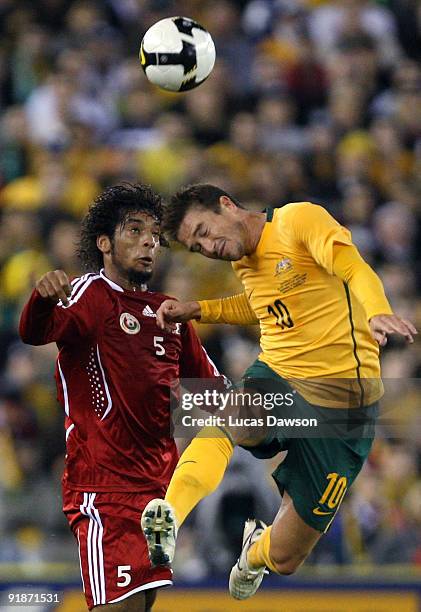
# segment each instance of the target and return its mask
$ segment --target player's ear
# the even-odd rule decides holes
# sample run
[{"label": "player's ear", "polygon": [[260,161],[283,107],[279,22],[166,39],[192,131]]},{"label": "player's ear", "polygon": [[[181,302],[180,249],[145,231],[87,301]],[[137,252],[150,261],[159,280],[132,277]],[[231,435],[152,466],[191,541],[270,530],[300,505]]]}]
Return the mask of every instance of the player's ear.
[{"label": "player's ear", "polygon": [[230,210],[237,208],[235,204],[228,196],[223,195],[219,197],[219,201],[221,209],[225,209]]},{"label": "player's ear", "polygon": [[101,235],[97,237],[97,241],[96,241],[98,249],[104,254],[107,254],[111,252],[112,247],[110,238],[106,235]]}]

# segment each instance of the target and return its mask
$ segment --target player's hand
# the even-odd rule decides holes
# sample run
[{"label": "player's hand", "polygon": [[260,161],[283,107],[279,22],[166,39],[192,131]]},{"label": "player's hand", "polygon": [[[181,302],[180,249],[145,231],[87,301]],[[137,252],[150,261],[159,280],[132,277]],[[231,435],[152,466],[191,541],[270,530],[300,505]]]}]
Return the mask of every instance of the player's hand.
[{"label": "player's hand", "polygon": [[35,287],[39,294],[44,298],[48,298],[57,303],[60,299],[64,305],[68,305],[68,298],[71,294],[72,290],[69,279],[65,272],[62,270],[56,270],[54,271],[50,271],[43,275],[37,282]]},{"label": "player's hand", "polygon": [[168,299],[161,304],[157,312],[157,317],[156,321],[159,328],[166,331],[171,331],[175,328],[175,324],[185,322],[194,319],[200,319],[201,313],[201,309],[199,303],[195,301],[182,303],[176,300]]},{"label": "player's hand", "polygon": [[418,333],[412,322],[402,319],[394,314],[385,314],[383,315],[377,315],[371,318],[369,323],[372,337],[378,342],[380,346],[385,346],[387,343],[387,338],[388,334],[397,334],[405,337],[409,343],[414,343],[414,336]]}]

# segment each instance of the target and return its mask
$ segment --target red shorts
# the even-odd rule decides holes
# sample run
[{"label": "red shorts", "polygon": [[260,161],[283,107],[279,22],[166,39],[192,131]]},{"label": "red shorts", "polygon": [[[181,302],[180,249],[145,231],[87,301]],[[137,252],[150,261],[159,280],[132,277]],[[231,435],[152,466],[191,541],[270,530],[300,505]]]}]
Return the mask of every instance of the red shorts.
[{"label": "red shorts", "polygon": [[172,584],[172,571],[165,567],[152,568],[148,556],[146,541],[141,530],[140,521],[143,509],[151,499],[160,495],[133,493],[82,493],[63,489],[63,510],[78,544],[80,565],[83,587],[89,610],[98,605],[120,601],[139,591]]}]

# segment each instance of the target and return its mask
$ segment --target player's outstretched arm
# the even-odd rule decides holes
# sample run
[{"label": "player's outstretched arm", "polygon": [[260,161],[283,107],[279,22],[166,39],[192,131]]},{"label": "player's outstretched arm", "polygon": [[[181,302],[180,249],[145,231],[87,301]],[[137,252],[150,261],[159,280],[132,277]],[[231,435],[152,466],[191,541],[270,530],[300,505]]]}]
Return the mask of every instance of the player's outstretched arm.
[{"label": "player's outstretched arm", "polygon": [[410,322],[402,319],[393,312],[385,294],[382,282],[378,276],[362,257],[353,243],[349,230],[342,226],[321,206],[308,203],[293,204],[289,212],[288,221],[293,233],[299,242],[304,244],[316,262],[332,274],[343,280],[364,308],[369,322],[372,336],[382,347],[387,343],[387,335],[394,333],[404,336],[409,342],[413,342],[417,330]]},{"label": "player's outstretched arm", "polygon": [[335,244],[333,250],[333,270],[335,274],[347,283],[365,309],[369,323],[372,337],[382,346],[386,346],[388,334],[397,334],[402,336],[410,343],[414,342],[414,336],[418,333],[414,325],[410,322],[401,318],[393,312],[385,295],[381,280],[374,271],[363,259],[354,245],[343,245]]},{"label": "player's outstretched arm", "polygon": [[175,300],[167,300],[162,303],[157,313],[157,325],[162,329],[168,329],[177,322],[184,322],[193,319],[199,320],[203,323],[218,323],[238,325],[249,325],[258,323],[257,317],[252,309],[245,293],[212,300],[196,301],[181,303]]},{"label": "player's outstretched arm", "polygon": [[[78,283],[72,287],[67,274],[62,270],[54,270],[46,273],[38,280],[32,293],[22,312],[19,325],[19,332],[23,342],[33,345],[40,345],[52,342],[66,342],[73,343],[78,341],[78,339],[91,337],[98,323],[98,313],[88,289],[91,284],[90,275],[80,278]],[[69,299],[74,291],[78,291],[75,299]]]}]

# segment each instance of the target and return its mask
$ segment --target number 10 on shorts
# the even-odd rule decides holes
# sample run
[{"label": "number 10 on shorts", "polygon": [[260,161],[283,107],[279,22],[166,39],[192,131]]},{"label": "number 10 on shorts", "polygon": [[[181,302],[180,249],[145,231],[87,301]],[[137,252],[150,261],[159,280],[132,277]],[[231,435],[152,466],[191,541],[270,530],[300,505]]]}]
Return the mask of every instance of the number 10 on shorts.
[{"label": "number 10 on shorts", "polygon": [[327,475],[327,479],[329,482],[324,492],[319,501],[319,504],[323,504],[327,503],[327,506],[332,509],[336,508],[342,500],[345,494],[347,487],[347,478],[343,476],[340,478],[338,473],[331,473]]}]

